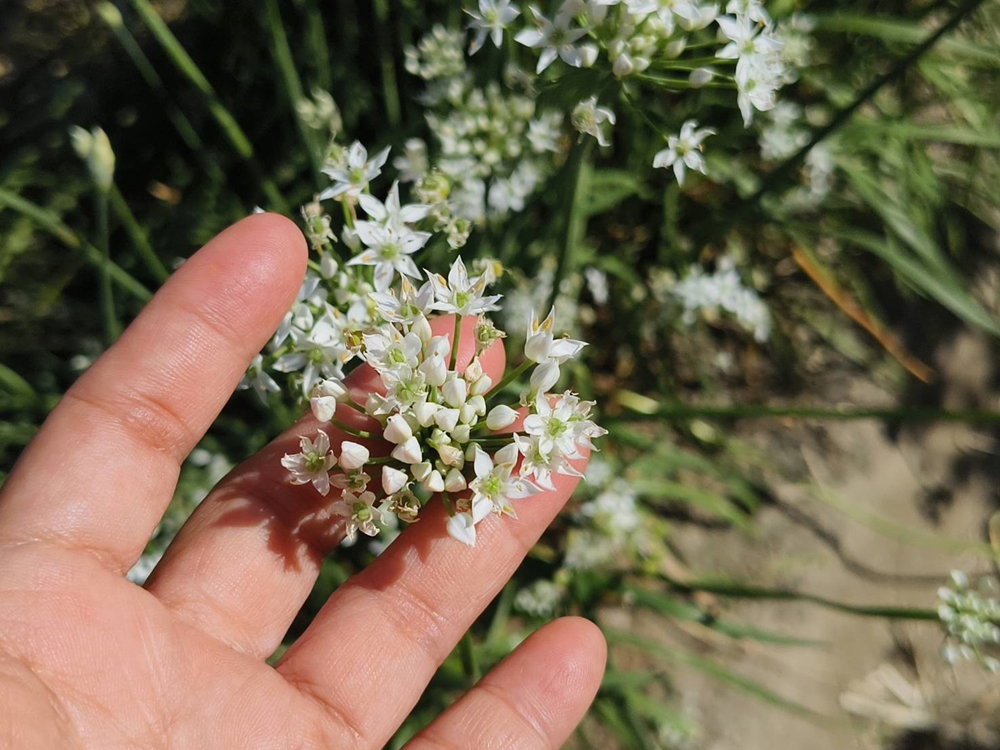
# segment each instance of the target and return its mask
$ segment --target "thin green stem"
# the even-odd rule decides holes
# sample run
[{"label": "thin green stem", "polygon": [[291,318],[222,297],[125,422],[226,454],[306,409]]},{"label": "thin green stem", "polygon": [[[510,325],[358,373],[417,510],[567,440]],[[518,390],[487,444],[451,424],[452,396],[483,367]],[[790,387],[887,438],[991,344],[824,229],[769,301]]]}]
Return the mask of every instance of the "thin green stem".
[{"label": "thin green stem", "polygon": [[655,132],[661,136],[666,141],[669,135],[658,125],[654,122],[642,107],[637,104],[624,85],[622,88],[622,94],[626,102],[632,111],[639,115],[642,120]]},{"label": "thin green stem", "polygon": [[643,402],[632,404],[626,401],[622,403],[631,413],[617,417],[604,417],[609,423],[651,419],[667,421],[678,421],[694,419],[720,420],[783,418],[849,421],[866,420],[913,422],[958,422],[978,424],[1000,424],[1000,412],[973,409],[953,410],[924,407],[901,407],[891,408],[745,405],[704,406],[683,404],[656,405],[651,410],[644,407]]},{"label": "thin green stem", "polygon": [[475,652],[474,645],[472,640],[471,631],[467,631],[462,637],[459,644],[459,652],[463,668],[469,688],[478,682],[481,676],[481,672]]},{"label": "thin green stem", "polygon": [[332,80],[329,49],[322,13],[315,0],[309,0],[305,9],[306,21],[306,42],[309,52],[308,59],[316,65],[316,74],[315,85],[322,90],[326,90],[330,87]]},{"label": "thin green stem", "polygon": [[143,229],[135,217],[126,201],[116,186],[112,185],[110,197],[112,207],[129,237],[139,257],[156,280],[162,284],[169,276],[169,272],[157,255]]},{"label": "thin green stem", "polygon": [[354,428],[335,418],[333,418],[329,422],[343,432],[364,439],[371,439],[374,437],[371,432]]},{"label": "thin green stem", "polygon": [[586,227],[586,217],[578,212],[580,197],[584,191],[589,158],[595,139],[588,139],[584,144],[575,146],[570,153],[567,166],[570,189],[566,193],[566,198],[563,210],[563,232],[561,245],[548,302],[547,309],[552,309],[560,291],[561,282],[574,270],[576,250],[582,241],[582,237]]},{"label": "thin green stem", "polygon": [[53,213],[0,187],[0,207],[7,207],[19,213],[35,223],[42,229],[50,234],[71,250],[79,251],[85,260],[96,268],[102,268],[106,266],[112,281],[139,301],[144,303],[152,297],[152,293],[141,283],[113,262],[105,264],[105,260],[100,250],[79,237],[71,230]]},{"label": "thin green stem", "polygon": [[389,17],[389,5],[387,0],[374,0],[374,7],[376,18],[375,29],[380,58],[381,74],[387,119],[390,129],[397,128],[401,122],[401,107],[396,75],[395,61],[393,55],[393,47],[390,37],[391,24]]},{"label": "thin green stem", "polygon": [[111,6],[111,13],[101,13],[119,42],[147,84],[160,100],[169,119],[188,148],[199,155],[202,151],[202,141],[194,127],[185,115],[173,102],[161,78],[131,33],[122,21],[120,13],[109,3],[104,3],[104,7]]},{"label": "thin green stem", "polygon": [[516,368],[508,372],[501,380],[491,391],[487,399],[488,402],[491,401],[502,393],[504,389],[527,371],[531,367],[536,364],[530,360],[526,359]]},{"label": "thin green stem", "polygon": [[[642,74],[638,74],[634,78],[664,87],[670,88],[672,90],[681,90],[694,89],[689,80],[685,79],[664,78],[656,76]],[[712,82],[708,82],[696,88],[702,88],[727,89],[731,90],[736,88],[735,83]],[[723,77],[722,74],[716,73],[717,77]]]},{"label": "thin green stem", "polygon": [[462,323],[462,316],[456,313],[449,366],[449,370],[454,370],[456,365],[459,347]]},{"label": "thin green stem", "polygon": [[340,200],[345,221],[348,228],[352,230],[354,229],[354,216],[347,202],[346,195],[343,195]]},{"label": "thin green stem", "polygon": [[901,619],[935,621],[939,619],[936,610],[924,608],[876,605],[872,606],[850,604],[791,589],[762,587],[749,585],[736,581],[697,579],[680,581],[660,573],[659,577],[676,589],[689,592],[702,592],[737,598],[780,601],[803,601],[850,614],[891,619]]},{"label": "thin green stem", "polygon": [[121,332],[121,326],[117,318],[115,310],[110,264],[109,215],[109,196],[107,191],[95,186],[94,193],[95,215],[97,227],[98,245],[102,258],[100,269],[100,299],[106,346],[110,346],[117,339]]},{"label": "thin green stem", "polygon": [[283,83],[285,92],[311,167],[314,183],[318,189],[320,186],[320,158],[314,134],[306,124],[300,114],[298,106],[305,97],[301,81],[295,66],[291,50],[276,0],[266,0],[265,7],[267,22],[271,35],[273,55]]},{"label": "thin green stem", "polygon": [[252,144],[232,114],[220,101],[215,90],[190,56],[148,0],[131,0],[132,5],[177,68],[201,95],[207,109],[222,131],[224,136],[237,153],[251,168],[273,208],[287,215],[289,208],[277,186],[264,174],[256,160]]},{"label": "thin green stem", "polygon": [[346,401],[339,402],[351,409],[367,417],[371,417],[370,416],[363,406],[349,397]]}]

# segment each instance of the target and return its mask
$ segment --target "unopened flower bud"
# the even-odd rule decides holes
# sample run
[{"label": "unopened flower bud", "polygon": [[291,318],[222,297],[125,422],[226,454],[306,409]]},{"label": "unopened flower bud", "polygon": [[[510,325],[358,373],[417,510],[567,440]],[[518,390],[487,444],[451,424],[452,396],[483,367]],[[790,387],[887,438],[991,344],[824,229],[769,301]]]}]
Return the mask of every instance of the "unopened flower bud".
[{"label": "unopened flower bud", "polygon": [[349,397],[348,391],[343,382],[337,379],[328,379],[319,382],[313,389],[311,393],[310,403],[311,409],[316,419],[322,422],[328,422],[332,420],[336,413],[338,403],[346,401]]},{"label": "unopened flower bud", "polygon": [[350,471],[362,468],[369,459],[370,455],[368,448],[351,441],[344,441],[341,445],[340,465],[345,469]]},{"label": "unopened flower bud", "polygon": [[429,461],[422,461],[411,466],[410,471],[415,480],[419,482],[423,482],[434,468]]},{"label": "unopened flower bud", "polygon": [[362,244],[360,239],[355,231],[346,225],[341,234],[341,238],[345,245],[355,254],[360,252],[362,248]]},{"label": "unopened flower bud", "polygon": [[473,383],[470,388],[470,394],[474,396],[480,396],[488,392],[492,386],[492,380],[489,375],[483,374],[480,378]]},{"label": "unopened flower bud", "polygon": [[451,493],[461,492],[467,489],[467,482],[464,476],[460,470],[456,468],[452,468],[445,477],[445,490]]},{"label": "unopened flower bud", "polygon": [[440,445],[437,450],[442,463],[447,466],[461,468],[465,462],[463,450],[452,445]]},{"label": "unopened flower bud", "polygon": [[598,58],[599,52],[598,48],[595,44],[587,43],[579,46],[578,50],[581,62],[581,67],[586,68],[590,68],[594,65]]},{"label": "unopened flower bud", "polygon": [[634,67],[631,57],[627,54],[622,54],[615,59],[612,68],[613,74],[617,77],[621,78],[633,73]]},{"label": "unopened flower bud", "polygon": [[397,445],[403,443],[413,437],[412,429],[403,416],[399,414],[394,414],[388,418],[386,426],[383,433],[384,438],[388,441]]},{"label": "unopened flower bud", "polygon": [[531,376],[530,381],[531,390],[535,393],[545,393],[555,386],[559,379],[560,375],[559,364],[550,361],[536,367]]},{"label": "unopened flower bud", "polygon": [[403,489],[409,481],[407,474],[397,469],[384,465],[382,473],[382,487],[386,495],[391,495]]},{"label": "unopened flower bud", "polygon": [[484,376],[484,371],[478,357],[475,357],[470,363],[466,369],[464,375],[465,380],[470,384],[475,384],[478,380]]},{"label": "unopened flower bud", "polygon": [[467,425],[476,420],[477,416],[476,408],[473,404],[466,402],[459,410],[460,422]]},{"label": "unopened flower bud", "polygon": [[686,47],[687,41],[686,36],[683,36],[668,43],[665,49],[666,58],[674,59],[680,56]]},{"label": "unopened flower bud", "polygon": [[115,156],[107,135],[100,127],[94,127],[89,132],[77,126],[72,126],[70,130],[70,136],[73,147],[79,157],[85,162],[94,185],[102,192],[107,192],[112,184],[115,165]]},{"label": "unopened flower bud", "polygon": [[414,414],[420,426],[424,427],[428,427],[435,422],[435,415],[442,407],[438,404],[430,402],[420,402],[414,408]]},{"label": "unopened flower bud", "polygon": [[467,403],[472,406],[478,416],[485,416],[486,412],[486,405],[485,398],[481,395],[473,395],[468,399]]},{"label": "unopened flower bud", "polygon": [[446,382],[442,388],[442,394],[445,400],[450,406],[459,407],[465,403],[468,393],[468,384],[463,378],[453,377]]},{"label": "unopened flower bud", "polygon": [[422,487],[429,492],[439,492],[444,491],[445,487],[444,479],[440,471],[434,470],[430,472],[430,473],[422,483]]},{"label": "unopened flower bud", "polygon": [[513,424],[518,419],[518,413],[514,409],[507,405],[498,405],[491,410],[487,416],[486,421],[487,426],[490,430],[495,431],[501,430]]},{"label": "unopened flower bud", "polygon": [[448,357],[451,352],[451,344],[450,339],[446,336],[437,336],[432,338],[427,346],[427,357],[435,356],[443,358]]},{"label": "unopened flower bud", "polygon": [[368,395],[365,404],[365,411],[370,415],[379,413],[386,403],[385,398],[380,394],[373,392]]},{"label": "unopened flower bud", "polygon": [[420,339],[422,343],[427,344],[433,338],[433,333],[428,320],[423,314],[419,314],[411,326],[411,332],[416,333]]},{"label": "unopened flower bud", "polygon": [[455,429],[460,417],[460,410],[456,408],[443,408],[434,415],[435,424],[442,430],[446,432],[450,432]]},{"label": "unopened flower bud", "polygon": [[329,253],[323,253],[320,264],[320,274],[325,279],[330,279],[337,274],[339,267],[337,260]]},{"label": "unopened flower bud", "polygon": [[115,5],[110,2],[101,2],[96,7],[97,12],[104,21],[112,28],[120,28],[123,24],[122,15]]},{"label": "unopened flower bud", "polygon": [[406,464],[417,464],[421,462],[423,457],[421,447],[417,438],[411,435],[408,439],[396,446],[391,453],[392,457]]},{"label": "unopened flower bud", "polygon": [[312,397],[331,397],[340,402],[346,402],[349,398],[349,390],[342,380],[335,378],[329,378],[321,381],[315,386],[312,392]]},{"label": "unopened flower bud", "polygon": [[459,424],[452,432],[452,437],[453,441],[462,444],[464,444],[468,442],[471,436],[471,428],[469,424]]},{"label": "unopened flower bud", "polygon": [[445,383],[448,373],[448,369],[447,364],[443,357],[434,354],[423,361],[418,368],[424,375],[428,385],[440,387]]},{"label": "unopened flower bud", "polygon": [[711,82],[715,75],[713,69],[702,67],[691,71],[689,78],[689,84],[694,88],[700,88]]}]

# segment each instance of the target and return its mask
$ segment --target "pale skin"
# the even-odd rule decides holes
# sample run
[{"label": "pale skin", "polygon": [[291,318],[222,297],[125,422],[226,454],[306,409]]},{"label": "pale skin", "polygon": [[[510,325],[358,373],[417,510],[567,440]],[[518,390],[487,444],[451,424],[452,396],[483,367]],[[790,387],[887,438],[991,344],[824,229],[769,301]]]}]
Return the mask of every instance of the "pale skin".
[{"label": "pale skin", "polygon": [[[574,481],[560,476],[556,490],[520,502],[517,519],[484,520],[475,550],[446,537],[440,504],[433,505],[378,560],[341,587],[275,667],[266,664],[311,589],[324,555],[336,553],[340,527],[316,513],[329,503],[308,486],[290,487],[278,460],[314,422],[306,419],[226,477],[189,520],[144,588],[126,581],[125,574],[141,553],[173,493],[180,465],[222,409],[252,357],[264,345],[293,300],[305,269],[306,244],[291,221],[267,214],[245,219],[222,233],[181,267],[116,343],[66,394],[18,462],[0,494],[0,748],[322,748],[374,750],[383,746],[412,708],[435,670],[503,585],[572,492]],[[585,712],[601,681],[606,651],[600,631],[585,619],[565,618],[540,629],[408,745],[411,750],[542,750],[561,747]],[[498,345],[483,356],[486,372],[499,381],[505,357]],[[360,371],[350,382],[358,393],[373,386],[371,373]],[[472,342],[464,328],[458,363],[471,358]],[[452,320],[434,323],[441,335],[453,330]],[[330,429],[334,446],[343,438]]]}]

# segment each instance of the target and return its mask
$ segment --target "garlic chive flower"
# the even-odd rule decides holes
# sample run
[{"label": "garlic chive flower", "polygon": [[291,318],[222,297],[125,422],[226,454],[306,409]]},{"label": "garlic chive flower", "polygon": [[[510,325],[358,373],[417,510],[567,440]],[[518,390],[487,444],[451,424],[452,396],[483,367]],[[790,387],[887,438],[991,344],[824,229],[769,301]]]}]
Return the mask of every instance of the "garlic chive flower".
[{"label": "garlic chive flower", "polygon": [[687,168],[706,174],[706,165],[702,152],[703,148],[702,143],[705,138],[716,132],[709,128],[698,129],[698,124],[696,120],[690,119],[684,122],[678,135],[671,135],[668,139],[668,146],[655,155],[653,163],[654,168],[673,168],[678,185],[683,185]]},{"label": "garlic chive flower", "polygon": [[390,149],[386,148],[370,158],[367,149],[359,142],[354,142],[338,162],[323,167],[322,171],[331,178],[334,184],[319,194],[320,201],[345,195],[356,200],[369,183],[380,175],[381,171],[387,160]]},{"label": "garlic chive flower", "polygon": [[540,74],[558,58],[562,59],[565,63],[574,67],[581,67],[582,63],[580,52],[574,44],[588,33],[584,28],[570,28],[572,17],[563,13],[557,14],[554,20],[547,19],[535,6],[529,6],[537,24],[537,28],[521,30],[515,37],[515,41],[528,47],[541,50],[535,73]]},{"label": "garlic chive flower", "polygon": [[[554,313],[541,320],[531,316],[524,363],[510,367],[485,354],[505,334],[487,315],[501,309],[502,296],[490,292],[504,268],[488,258],[469,267],[458,255],[444,274],[417,266],[414,255],[439,233],[454,247],[452,234],[467,232],[473,220],[457,216],[456,191],[479,191],[460,175],[469,167],[455,158],[453,172],[424,175],[413,191],[417,202],[406,202],[396,181],[381,200],[371,193],[370,182],[380,175],[389,151],[371,157],[359,142],[346,149],[332,144],[325,170],[335,184],[302,210],[310,243],[321,260],[310,267],[295,299],[265,351],[253,361],[241,385],[253,389],[263,398],[280,387],[270,373],[284,373],[286,383],[301,394],[317,421],[337,429],[338,444],[331,444],[332,430],[301,437],[298,451],[280,459],[290,484],[313,486],[320,495],[332,497],[321,516],[337,523],[347,540],[414,522],[427,502],[442,502],[448,513],[447,532],[458,541],[474,546],[479,524],[492,515],[515,517],[515,504],[552,487],[553,474],[579,475],[572,462],[582,459],[602,430],[590,420],[590,405],[571,393],[551,394],[563,363],[579,354],[585,342],[554,335]],[[505,210],[517,206],[546,176],[526,162],[506,185],[477,192],[481,201]],[[555,150],[559,119],[548,117],[549,132],[538,126],[527,139],[534,104],[526,98],[513,106],[525,106],[518,136],[532,158]],[[344,375],[360,363],[371,369],[378,385],[363,396],[350,391]],[[460,336],[475,343],[471,361],[459,370],[455,339]],[[332,197],[347,201],[342,226],[337,212],[327,213],[317,200]],[[439,335],[431,321],[437,314],[454,315],[454,329]],[[511,16],[511,3],[482,3],[481,14],[496,8],[502,18]],[[560,13],[552,28],[570,28],[570,17]],[[498,97],[489,104],[500,114],[511,102]],[[335,257],[332,247],[338,234],[342,242]],[[595,108],[596,121],[607,121]]]},{"label": "garlic chive flower", "polygon": [[331,450],[329,436],[320,429],[315,440],[311,440],[304,436],[300,437],[300,452],[296,454],[286,454],[281,461],[283,467],[289,471],[291,483],[297,485],[311,483],[320,494],[324,496],[330,492],[330,484],[329,471],[337,464],[337,458]]},{"label": "garlic chive flower", "polygon": [[609,146],[608,132],[610,128],[605,126],[613,126],[616,121],[615,115],[609,108],[597,106],[597,96],[595,95],[586,100],[582,101],[573,109],[571,119],[573,125],[581,134],[593,136],[598,142],[600,146],[605,147]]},{"label": "garlic chive flower", "polygon": [[469,54],[473,55],[481,49],[489,36],[495,47],[499,49],[502,45],[504,29],[520,15],[520,11],[517,7],[512,5],[510,0],[478,0],[478,12],[466,10],[471,19],[467,28],[475,33],[469,45]]},{"label": "garlic chive flower", "polygon": [[471,279],[464,263],[460,257],[455,260],[446,279],[439,274],[428,274],[428,278],[433,286],[435,297],[433,309],[462,316],[473,316],[498,309],[495,303],[500,299],[500,295],[485,295],[485,290],[490,282],[485,273]]}]

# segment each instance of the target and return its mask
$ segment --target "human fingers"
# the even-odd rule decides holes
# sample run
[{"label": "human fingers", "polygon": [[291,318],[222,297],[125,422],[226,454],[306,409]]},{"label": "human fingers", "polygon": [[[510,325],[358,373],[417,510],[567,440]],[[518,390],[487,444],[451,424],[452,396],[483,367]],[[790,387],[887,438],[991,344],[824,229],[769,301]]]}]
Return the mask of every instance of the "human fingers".
[{"label": "human fingers", "polygon": [[[279,664],[278,671],[327,709],[343,735],[338,747],[380,748],[415,704],[437,668],[509,578],[575,489],[578,478],[555,474],[554,489],[516,502],[517,519],[490,516],[480,524],[476,548],[458,543],[445,532],[447,514],[440,502],[424,508],[419,522],[411,525],[374,563],[339,588]],[[582,471],[585,460],[579,460],[574,467]]]},{"label": "human fingers", "polygon": [[[343,538],[343,519],[329,516],[329,508],[340,496],[335,488],[324,498],[310,485],[292,486],[280,461],[283,454],[297,452],[299,436],[314,436],[320,427],[327,432],[337,454],[343,439],[367,443],[374,457],[392,447],[350,436],[307,415],[263,450],[232,472],[203,502],[182,529],[147,584],[147,588],[181,616],[240,651],[262,658],[275,650],[314,584],[322,558]],[[376,373],[365,364],[347,378],[355,400],[363,404],[369,392],[382,386]],[[486,372],[499,380],[505,361],[502,343],[498,341],[479,358]],[[476,350],[472,325],[463,325],[457,362],[458,369],[463,371]],[[346,406],[338,406],[337,420],[359,429],[370,429],[378,424]],[[443,316],[431,321],[434,335],[454,335],[454,316]]]},{"label": "human fingers", "polygon": [[248,217],[220,234],[182,265],[117,341],[68,391],[22,456],[0,495],[0,536],[13,541],[40,540],[97,554],[114,570],[125,572],[140,554],[171,497],[181,461],[197,443],[227,401],[250,360],[267,340],[289,307],[304,274],[306,251],[304,239],[293,223],[283,217],[265,214]]},{"label": "human fingers", "polygon": [[533,634],[458,701],[407,744],[404,750],[450,750],[456,748],[476,748],[480,750],[554,750],[560,748],[585,714],[597,691],[603,675],[606,658],[606,645],[600,630],[592,623],[581,618],[569,617],[552,622]]}]

